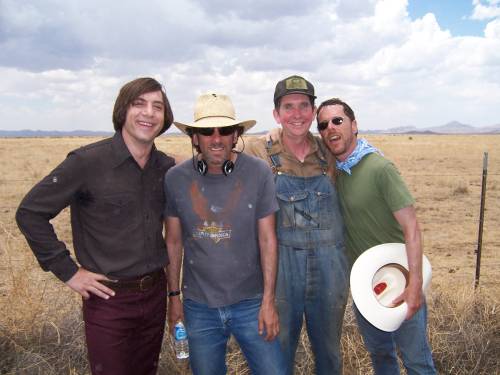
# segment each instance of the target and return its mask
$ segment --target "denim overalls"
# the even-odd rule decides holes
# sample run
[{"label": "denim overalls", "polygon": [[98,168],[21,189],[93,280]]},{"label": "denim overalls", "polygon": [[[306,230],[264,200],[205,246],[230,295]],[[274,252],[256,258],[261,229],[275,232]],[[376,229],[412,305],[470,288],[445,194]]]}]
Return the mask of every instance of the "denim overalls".
[{"label": "denim overalls", "polygon": [[344,241],[344,227],[336,190],[326,172],[327,164],[318,148],[318,159],[323,171],[321,175],[309,177],[299,177],[285,174],[280,171],[281,164],[279,154],[271,154],[271,144],[267,144],[267,150],[275,177],[277,195],[280,209],[276,217],[279,252],[279,265],[276,292],[280,323],[280,342],[288,368],[286,373],[293,374],[295,354],[305,314],[306,328],[315,358],[316,374],[321,375],[341,374],[342,370],[342,359],[340,351],[340,339],[344,313],[347,300],[349,268]]}]

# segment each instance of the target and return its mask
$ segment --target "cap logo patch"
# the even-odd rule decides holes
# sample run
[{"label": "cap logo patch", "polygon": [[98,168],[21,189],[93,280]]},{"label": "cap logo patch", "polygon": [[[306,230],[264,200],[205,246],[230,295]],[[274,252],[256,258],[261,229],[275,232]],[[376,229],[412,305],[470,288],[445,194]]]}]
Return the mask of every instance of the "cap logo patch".
[{"label": "cap logo patch", "polygon": [[286,80],[285,83],[286,90],[297,90],[295,89],[303,90],[307,90],[307,86],[306,82],[303,78],[297,77],[293,77]]}]

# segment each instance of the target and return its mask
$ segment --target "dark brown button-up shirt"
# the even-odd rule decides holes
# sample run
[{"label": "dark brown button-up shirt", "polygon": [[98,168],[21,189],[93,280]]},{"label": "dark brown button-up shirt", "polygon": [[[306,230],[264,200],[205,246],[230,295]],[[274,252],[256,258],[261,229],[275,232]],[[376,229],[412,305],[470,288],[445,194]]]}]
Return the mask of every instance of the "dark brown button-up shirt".
[{"label": "dark brown button-up shirt", "polygon": [[58,239],[50,222],[64,207],[70,205],[74,252],[80,265],[90,271],[100,273],[115,279],[136,277],[160,269],[169,262],[162,232],[165,200],[163,192],[163,179],[167,170],[174,165],[174,160],[153,147],[150,159],[142,170],[125,146],[121,133],[117,132],[114,137],[91,144],[71,152],[63,162],[31,190],[21,202],[16,215],[17,222],[42,268],[53,273],[63,281],[67,281],[76,273],[78,266],[72,259],[66,245]]}]

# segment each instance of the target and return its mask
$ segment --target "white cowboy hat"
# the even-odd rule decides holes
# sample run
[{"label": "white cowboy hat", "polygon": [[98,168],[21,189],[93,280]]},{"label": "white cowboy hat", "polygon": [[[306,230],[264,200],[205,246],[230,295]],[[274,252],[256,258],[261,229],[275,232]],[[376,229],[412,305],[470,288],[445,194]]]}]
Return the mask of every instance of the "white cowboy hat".
[{"label": "white cowboy hat", "polygon": [[214,93],[208,93],[198,97],[195,104],[194,113],[194,122],[190,124],[186,124],[178,122],[174,122],[175,126],[188,135],[187,128],[200,128],[223,127],[237,125],[242,127],[244,132],[246,131],[256,124],[256,120],[237,121],[235,115],[235,110],[230,98],[228,96]]},{"label": "white cowboy hat", "polygon": [[[357,259],[352,268],[350,278],[351,293],[355,304],[362,315],[373,325],[383,331],[392,332],[398,329],[405,319],[408,307],[405,302],[395,307],[390,303],[403,292],[408,282],[408,264],[405,245],[401,243],[386,243],[372,247],[361,254]],[[422,267],[423,281],[422,289],[424,294],[430,283],[432,270],[429,260],[423,255]]]}]

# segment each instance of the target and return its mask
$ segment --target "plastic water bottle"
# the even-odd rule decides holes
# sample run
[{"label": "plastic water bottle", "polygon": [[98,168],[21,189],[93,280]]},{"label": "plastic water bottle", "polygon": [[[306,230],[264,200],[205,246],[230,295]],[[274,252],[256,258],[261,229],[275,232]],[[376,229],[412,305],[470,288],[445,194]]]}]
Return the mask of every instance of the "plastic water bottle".
[{"label": "plastic water bottle", "polygon": [[177,359],[185,359],[189,357],[189,348],[186,330],[182,321],[180,321],[175,324],[174,331],[174,348]]}]

